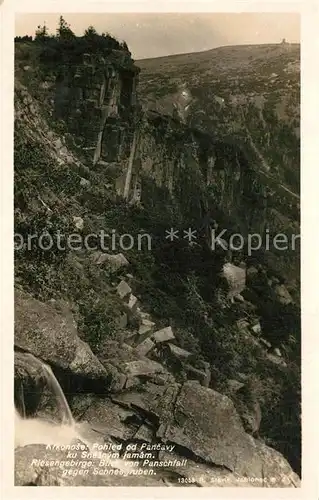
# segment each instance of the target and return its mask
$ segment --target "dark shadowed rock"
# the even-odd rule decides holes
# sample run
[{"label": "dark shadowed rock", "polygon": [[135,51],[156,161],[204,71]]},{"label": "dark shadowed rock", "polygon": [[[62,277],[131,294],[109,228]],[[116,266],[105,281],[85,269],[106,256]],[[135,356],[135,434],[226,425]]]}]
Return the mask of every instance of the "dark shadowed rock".
[{"label": "dark shadowed rock", "polygon": [[70,399],[70,408],[75,419],[76,420],[80,420],[85,411],[94,403],[97,397],[95,394],[91,393],[87,393],[85,394],[76,394],[71,398]]}]

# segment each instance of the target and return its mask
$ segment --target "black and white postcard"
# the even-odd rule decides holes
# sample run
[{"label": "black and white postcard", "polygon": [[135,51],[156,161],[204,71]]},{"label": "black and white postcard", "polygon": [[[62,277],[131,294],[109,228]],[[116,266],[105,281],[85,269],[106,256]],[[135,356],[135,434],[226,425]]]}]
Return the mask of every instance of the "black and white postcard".
[{"label": "black and white postcard", "polygon": [[301,210],[301,14],[296,10],[260,9],[224,11],[217,9],[143,9],[112,4],[87,5],[77,11],[76,5],[44,2],[37,9],[20,6],[9,18],[15,24],[11,41],[13,56],[2,76],[13,74],[11,102],[3,105],[12,110],[12,142],[3,143],[3,149],[12,147],[13,182],[10,244],[14,253],[14,294],[12,298],[14,337],[5,339],[13,358],[9,385],[14,409],[9,419],[14,427],[14,487],[42,486],[58,488],[57,496],[64,487],[93,487],[92,499],[101,495],[104,487],[162,488],[202,488],[215,495],[229,488],[258,497],[267,488],[294,497],[304,478],[302,443],[303,391],[301,381],[302,359],[302,310],[300,214]]}]

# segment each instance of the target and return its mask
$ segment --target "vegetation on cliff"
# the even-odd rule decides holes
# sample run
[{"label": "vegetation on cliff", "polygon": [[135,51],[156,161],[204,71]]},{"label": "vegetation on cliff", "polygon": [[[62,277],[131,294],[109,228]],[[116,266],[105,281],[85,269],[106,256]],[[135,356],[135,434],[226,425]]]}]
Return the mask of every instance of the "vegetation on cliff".
[{"label": "vegetation on cliff", "polygon": [[[194,163],[184,175],[184,199],[177,205],[166,186],[160,186],[149,176],[143,180],[143,205],[129,205],[112,188],[112,164],[93,167],[88,164],[78,164],[71,156],[69,162],[59,162],[53,144],[59,134],[64,147],[82,160],[86,156],[74,144],[78,138],[69,133],[65,122],[56,122],[49,104],[43,111],[33,110],[34,122],[28,121],[25,99],[17,85],[16,92],[16,109],[22,111],[15,123],[15,232],[26,238],[31,234],[49,234],[55,243],[50,251],[42,249],[34,243],[30,248],[18,248],[15,253],[16,284],[40,300],[63,299],[75,308],[80,336],[89,343],[95,354],[105,338],[119,339],[124,332],[119,319],[124,311],[112,284],[122,273],[107,266],[97,267],[87,249],[58,251],[55,239],[58,232],[64,235],[77,232],[83,236],[103,230],[109,235],[115,227],[117,236],[128,233],[134,235],[144,232],[151,236],[152,250],[133,248],[126,252],[134,279],[135,292],[146,308],[162,326],[171,325],[181,346],[195,354],[198,359],[209,363],[212,374],[211,386],[227,393],[227,380],[235,378],[239,372],[258,378],[256,398],[260,399],[263,417],[260,432],[265,441],[284,453],[296,470],[300,471],[300,310],[298,302],[282,305],[269,282],[274,279],[273,270],[268,268],[261,253],[251,259],[243,252],[234,257],[258,268],[258,279],[248,285],[245,297],[246,303],[229,304],[225,298],[224,284],[220,274],[225,258],[224,253],[210,252],[199,219],[186,209],[207,195],[198,192],[192,176],[198,165]],[[22,66],[18,56],[27,54],[33,66],[23,82],[32,92],[31,107],[37,101],[42,104],[41,88],[32,81],[33,70],[38,84],[42,81],[36,65],[82,64],[84,53],[103,53],[106,58],[110,49],[128,51],[127,47],[107,35],[98,35],[91,26],[82,37],[76,37],[62,18],[56,36],[49,36],[43,27],[39,29],[35,40],[24,49],[25,40],[17,40],[17,67]],[[260,320],[264,336],[273,346],[282,349],[286,364],[286,369],[271,364],[254,342],[252,335],[241,331],[237,323],[243,319]],[[181,231],[190,227],[194,223],[200,235],[196,245],[190,245],[185,239],[170,243],[165,237],[167,228],[176,227]],[[169,140],[173,159],[177,147],[187,152],[194,144],[184,141],[185,127],[177,125]],[[238,222],[215,206],[219,224],[235,230]],[[159,116],[159,126],[154,133],[156,143],[160,148],[165,132],[165,125]],[[132,316],[124,333],[133,332],[136,326]],[[80,217],[84,223],[82,229],[74,228],[74,217]],[[43,122],[49,120],[49,131],[42,131]],[[256,211],[260,208],[261,199],[256,197]],[[287,147],[293,144],[287,130]],[[275,278],[284,284],[284,275]],[[238,408],[244,403],[239,395]],[[164,171],[165,157],[159,169]]]}]

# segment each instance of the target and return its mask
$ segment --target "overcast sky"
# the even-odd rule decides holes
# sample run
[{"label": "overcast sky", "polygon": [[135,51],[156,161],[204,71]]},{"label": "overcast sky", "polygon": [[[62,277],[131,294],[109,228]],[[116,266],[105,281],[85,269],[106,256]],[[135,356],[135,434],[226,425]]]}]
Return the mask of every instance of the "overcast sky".
[{"label": "overcast sky", "polygon": [[[219,13],[195,14],[191,13],[179,14],[155,14],[151,13],[143,14],[139,13],[113,14],[89,13],[83,14],[61,13],[77,35],[81,35],[87,26],[92,25],[100,32],[109,32],[120,40],[126,41],[134,59],[162,56],[172,54],[202,51],[225,45],[271,43],[279,43],[284,37],[289,42],[300,42],[300,20],[298,14],[288,13],[247,13],[225,14]],[[16,35],[34,35],[37,25],[45,23],[51,33],[55,32],[60,14],[44,14],[19,14],[16,19]]]}]

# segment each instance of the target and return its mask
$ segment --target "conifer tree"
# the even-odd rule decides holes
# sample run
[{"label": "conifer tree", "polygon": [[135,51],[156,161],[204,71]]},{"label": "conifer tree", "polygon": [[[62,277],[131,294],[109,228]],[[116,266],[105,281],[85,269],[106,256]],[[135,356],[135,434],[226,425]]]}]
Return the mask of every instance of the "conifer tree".
[{"label": "conifer tree", "polygon": [[49,37],[48,32],[47,25],[46,27],[45,22],[43,26],[39,25],[35,33],[35,40],[38,41],[43,41]]},{"label": "conifer tree", "polygon": [[59,19],[59,22],[57,30],[57,37],[60,39],[69,40],[75,38],[75,35],[71,29],[70,26],[65,20],[62,15],[61,15]]}]

